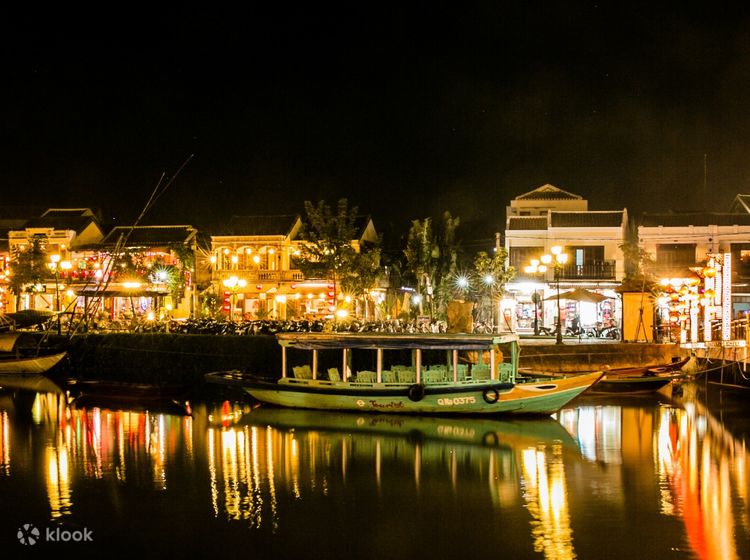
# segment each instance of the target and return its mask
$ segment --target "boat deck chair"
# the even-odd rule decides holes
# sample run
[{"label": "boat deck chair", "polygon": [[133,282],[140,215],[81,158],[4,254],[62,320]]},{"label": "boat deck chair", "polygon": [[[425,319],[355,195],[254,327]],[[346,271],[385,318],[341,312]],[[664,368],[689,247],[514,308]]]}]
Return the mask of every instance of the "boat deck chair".
[{"label": "boat deck chair", "polygon": [[471,370],[472,376],[475,380],[490,380],[490,370],[489,366],[485,365],[474,365]]},{"label": "boat deck chair", "polygon": [[330,368],[327,370],[328,376],[329,381],[333,382],[337,382],[341,381],[341,377],[338,368],[333,367],[335,368]]},{"label": "boat deck chair", "polygon": [[309,365],[303,365],[301,366],[294,366],[292,369],[295,378],[304,379],[312,379],[312,373],[311,369]]},{"label": "boat deck chair", "polygon": [[396,372],[398,381],[400,383],[416,383],[416,371],[409,369],[400,369]]},{"label": "boat deck chair", "polygon": [[376,383],[376,372],[372,371],[364,370],[358,372],[356,378],[356,382],[363,383]]},{"label": "boat deck chair", "polygon": [[395,371],[389,370],[383,370],[382,373],[382,379],[383,383],[397,383],[397,375]]},{"label": "boat deck chair", "polygon": [[504,382],[510,382],[512,377],[513,372],[513,368],[512,364],[506,363],[498,364],[498,375],[500,380]]},{"label": "boat deck chair", "polygon": [[425,383],[439,383],[445,381],[445,372],[443,369],[439,369],[430,369],[424,372],[424,379]]}]

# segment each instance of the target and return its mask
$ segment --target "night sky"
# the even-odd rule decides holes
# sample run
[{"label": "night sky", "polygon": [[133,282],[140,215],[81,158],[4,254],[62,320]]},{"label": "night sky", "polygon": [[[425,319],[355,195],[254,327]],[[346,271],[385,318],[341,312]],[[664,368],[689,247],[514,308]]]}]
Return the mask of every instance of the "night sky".
[{"label": "night sky", "polygon": [[430,4],[374,12],[285,7],[286,12],[132,14],[75,27],[39,25],[33,20],[3,23],[0,178],[3,205],[97,206],[111,223],[128,224],[137,216],[162,173],[172,176],[191,154],[195,154],[148,215],[147,222],[188,223],[206,228],[221,224],[233,214],[303,213],[303,201],[346,197],[388,234],[408,229],[409,220],[449,211],[462,218],[466,236],[483,239],[502,227],[506,204],[514,197],[548,182],[588,198],[591,209],[640,211],[727,210],[735,194],[750,191],[750,13],[711,2],[670,9],[632,3],[491,3],[438,10]]}]

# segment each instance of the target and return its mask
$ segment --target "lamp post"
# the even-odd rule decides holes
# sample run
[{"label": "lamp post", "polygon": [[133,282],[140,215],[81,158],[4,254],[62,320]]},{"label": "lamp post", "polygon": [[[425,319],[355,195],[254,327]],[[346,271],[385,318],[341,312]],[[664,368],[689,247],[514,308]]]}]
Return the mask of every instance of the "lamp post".
[{"label": "lamp post", "polygon": [[[525,267],[524,270],[527,274],[537,274],[541,275],[547,272],[547,264],[542,263],[540,259],[530,259],[531,264]],[[533,300],[535,310],[534,323],[534,333],[536,337],[540,334],[538,318],[539,312],[539,297],[535,286]],[[550,255],[545,255],[541,258],[548,262],[552,259],[546,259]]]},{"label": "lamp post", "polygon": [[53,271],[55,280],[55,306],[58,336],[61,334],[60,310],[59,291],[59,266],[61,258],[59,254],[51,254],[49,266]]},{"label": "lamp post", "polygon": [[[538,259],[530,259],[530,265],[525,267],[524,271],[529,274],[541,274],[545,273],[551,264],[554,268],[554,280],[556,284],[557,299],[556,297],[557,308],[556,344],[563,344],[562,333],[560,295],[560,271],[568,260],[568,256],[560,246],[553,246],[550,250],[552,254],[544,254]],[[538,333],[536,319],[535,317],[535,334]],[[536,306],[535,308],[535,314],[536,316]]]},{"label": "lamp post", "polygon": [[560,293],[560,269],[568,262],[568,255],[562,251],[562,247],[558,246],[551,247],[551,251],[554,256],[554,277],[556,284],[557,298],[557,321],[556,344],[562,344],[562,331],[561,316]]},{"label": "lamp post", "polygon": [[231,290],[230,320],[234,322],[234,314],[236,306],[236,297],[238,288],[242,288],[246,287],[247,283],[246,279],[241,279],[236,276],[232,276],[223,280],[223,285]]}]

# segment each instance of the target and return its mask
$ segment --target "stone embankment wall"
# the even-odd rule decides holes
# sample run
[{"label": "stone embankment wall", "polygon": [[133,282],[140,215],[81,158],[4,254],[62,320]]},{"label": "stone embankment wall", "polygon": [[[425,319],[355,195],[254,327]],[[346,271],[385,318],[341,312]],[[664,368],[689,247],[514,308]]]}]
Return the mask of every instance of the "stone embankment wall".
[{"label": "stone embankment wall", "polygon": [[[273,336],[233,336],[166,334],[87,334],[73,337],[70,341],[58,340],[57,343],[67,343],[69,358],[62,373],[80,378],[156,383],[192,383],[202,381],[205,373],[218,370],[239,369],[266,376],[278,376],[281,362],[281,350]],[[680,355],[679,346],[671,344],[593,344],[566,342],[562,345],[525,344],[522,340],[520,367],[530,370],[544,372],[579,372],[622,367],[659,364],[669,362]],[[288,366],[305,363],[309,360],[309,353],[291,349],[288,354]],[[357,358],[356,369],[373,369],[375,365],[369,354]],[[320,370],[339,365],[340,356],[326,357],[321,355]]]}]

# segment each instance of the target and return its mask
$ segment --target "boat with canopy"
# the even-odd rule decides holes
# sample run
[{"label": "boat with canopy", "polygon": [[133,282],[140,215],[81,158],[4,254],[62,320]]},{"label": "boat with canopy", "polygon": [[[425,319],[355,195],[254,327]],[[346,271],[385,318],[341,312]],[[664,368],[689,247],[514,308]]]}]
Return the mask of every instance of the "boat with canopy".
[{"label": "boat with canopy", "polygon": [[[280,333],[276,335],[281,348],[281,374],[267,376],[241,371],[212,372],[205,376],[208,382],[239,386],[259,402],[291,408],[389,413],[446,414],[518,414],[547,415],[555,413],[599,380],[603,372],[553,379],[521,379],[518,375],[519,343],[516,333],[484,334]],[[332,351],[338,358],[331,361]],[[355,352],[359,360],[353,360]]]}]

